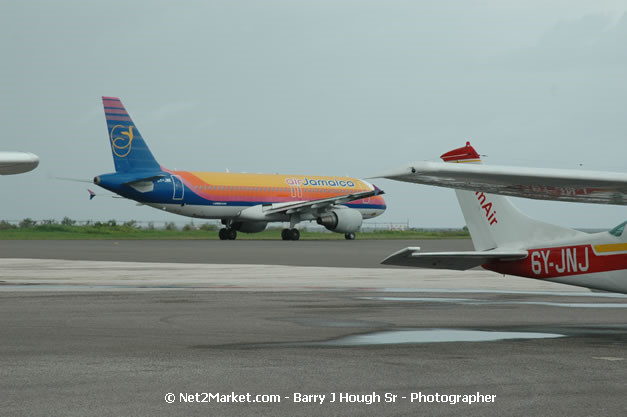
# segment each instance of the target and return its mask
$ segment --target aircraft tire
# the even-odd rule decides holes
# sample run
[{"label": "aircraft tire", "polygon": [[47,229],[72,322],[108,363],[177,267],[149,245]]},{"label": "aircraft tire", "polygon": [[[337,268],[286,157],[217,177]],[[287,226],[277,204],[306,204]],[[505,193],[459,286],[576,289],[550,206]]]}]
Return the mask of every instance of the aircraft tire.
[{"label": "aircraft tire", "polygon": [[219,239],[222,240],[227,240],[228,238],[228,233],[226,228],[223,228],[219,230]]},{"label": "aircraft tire", "polygon": [[290,229],[283,229],[281,233],[282,240],[291,240],[291,234]]},{"label": "aircraft tire", "polygon": [[355,233],[351,232],[349,233],[345,233],[345,239],[348,240],[355,240]]},{"label": "aircraft tire", "polygon": [[228,240],[235,240],[237,237],[237,231],[233,229],[225,229],[227,230],[227,234]]},{"label": "aircraft tire", "polygon": [[290,230],[291,237],[291,241],[292,240],[296,241],[299,240],[300,236],[299,230],[294,228]]}]

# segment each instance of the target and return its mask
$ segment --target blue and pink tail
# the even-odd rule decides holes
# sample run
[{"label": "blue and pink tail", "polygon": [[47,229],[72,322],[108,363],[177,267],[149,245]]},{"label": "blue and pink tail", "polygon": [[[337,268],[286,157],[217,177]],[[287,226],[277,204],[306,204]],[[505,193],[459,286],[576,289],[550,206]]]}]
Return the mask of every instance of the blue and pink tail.
[{"label": "blue and pink tail", "polygon": [[102,96],[102,97],[111,147],[116,171],[123,172],[143,171],[160,170],[160,165],[155,159],[119,98]]}]

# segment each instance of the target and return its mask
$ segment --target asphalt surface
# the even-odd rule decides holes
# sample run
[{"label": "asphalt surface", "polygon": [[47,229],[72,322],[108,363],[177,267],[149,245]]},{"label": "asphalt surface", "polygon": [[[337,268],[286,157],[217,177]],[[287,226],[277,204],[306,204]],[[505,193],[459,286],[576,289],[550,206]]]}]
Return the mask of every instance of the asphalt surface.
[{"label": "asphalt surface", "polygon": [[[9,242],[2,242],[0,269],[0,415],[15,416],[293,416],[297,415],[484,416],[523,415],[554,416],[627,416],[627,297],[524,279],[506,278],[487,272],[450,273],[420,270],[368,268],[392,247],[406,247],[408,242],[361,242],[361,250],[341,252],[343,242],[304,244],[289,260],[275,254],[281,261],[308,265],[313,261],[303,248],[315,248],[317,267],[261,266],[253,262],[268,242],[233,242],[227,247],[200,242],[168,247],[167,242],[122,242],[97,243],[19,242],[26,254],[4,253]],[[244,402],[248,393],[254,401],[257,395],[278,395],[279,403]],[[181,260],[186,256],[200,256],[208,248],[219,262]],[[145,261],[152,249],[162,255],[157,263],[112,263],[108,261]],[[249,265],[228,264],[233,246]],[[301,402],[305,394],[326,396],[323,403]],[[25,258],[64,259],[94,259],[94,261],[33,261]],[[344,268],[325,268],[321,260],[337,263]],[[452,251],[459,248],[447,241],[438,243]],[[232,402],[218,402],[207,394],[216,394]],[[450,342],[434,342],[444,333]],[[468,404],[473,398],[492,401]],[[478,341],[487,334],[496,341]],[[276,241],[274,251],[285,248]],[[165,264],[165,256],[177,261]],[[165,402],[171,392],[174,403]]]},{"label": "asphalt surface", "polygon": [[273,240],[263,241],[242,240],[228,241],[209,240],[195,241],[190,240],[154,241],[132,240],[90,240],[80,241],[66,240],[48,241],[10,240],[0,241],[0,258],[28,258],[109,261],[197,263],[287,265],[302,266],[357,267],[383,267],[379,262],[390,254],[408,246],[419,246],[428,251],[461,250],[472,250],[472,242],[468,239],[451,239],[449,240],[388,240],[322,241],[312,240],[290,241]]}]

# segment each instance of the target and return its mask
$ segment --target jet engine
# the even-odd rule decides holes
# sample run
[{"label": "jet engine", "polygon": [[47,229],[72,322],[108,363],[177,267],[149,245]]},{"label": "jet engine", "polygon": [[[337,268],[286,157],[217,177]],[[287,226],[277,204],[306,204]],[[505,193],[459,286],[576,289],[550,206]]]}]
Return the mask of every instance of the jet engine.
[{"label": "jet engine", "polygon": [[341,233],[352,233],[358,231],[362,223],[363,219],[361,213],[354,209],[347,208],[332,211],[324,214],[317,218],[317,223],[323,226],[330,231]]},{"label": "jet engine", "polygon": [[233,229],[246,233],[257,233],[263,231],[267,227],[267,222],[235,222],[231,225]]}]

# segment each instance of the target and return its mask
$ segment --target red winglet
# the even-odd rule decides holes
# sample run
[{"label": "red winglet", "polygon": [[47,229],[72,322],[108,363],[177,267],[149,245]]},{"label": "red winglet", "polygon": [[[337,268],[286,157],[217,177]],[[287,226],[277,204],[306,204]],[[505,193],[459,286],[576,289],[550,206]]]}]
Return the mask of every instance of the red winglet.
[{"label": "red winglet", "polygon": [[441,159],[442,159],[446,162],[464,162],[472,160],[480,160],[480,155],[476,151],[471,145],[469,141],[467,141],[466,146],[455,149],[441,155]]}]

